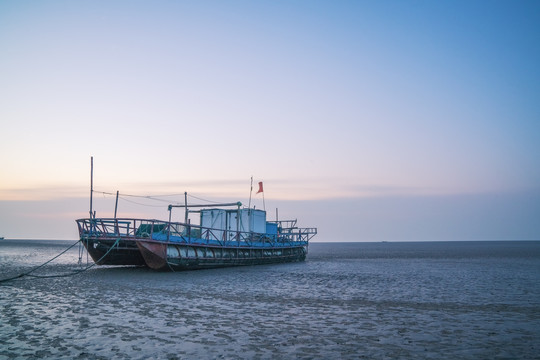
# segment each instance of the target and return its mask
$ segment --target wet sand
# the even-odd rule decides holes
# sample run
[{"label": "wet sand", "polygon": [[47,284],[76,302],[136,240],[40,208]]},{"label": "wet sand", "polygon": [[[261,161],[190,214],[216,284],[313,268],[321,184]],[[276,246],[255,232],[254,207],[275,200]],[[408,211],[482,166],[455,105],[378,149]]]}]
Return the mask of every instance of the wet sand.
[{"label": "wet sand", "polygon": [[[278,296],[270,297],[249,289],[252,268],[211,270],[183,273],[154,273],[147,269],[100,269],[68,279],[37,279],[17,281],[16,285],[1,287],[2,321],[0,356],[48,358],[66,357],[71,358],[250,358],[306,357],[343,354],[352,355],[362,340],[350,322],[349,315],[330,301],[307,302],[303,300]],[[258,267],[256,271],[271,281],[279,281],[279,276],[273,275]],[[280,265],[291,270],[296,265]]]},{"label": "wet sand", "polygon": [[[425,273],[433,264],[399,259],[352,259],[344,254],[328,257],[326,251],[314,244],[311,256],[305,263],[257,266],[170,273],[155,272],[144,268],[95,267],[77,276],[48,279],[26,278],[0,285],[0,358],[141,359],[224,359],[364,358],[471,359],[506,358],[537,359],[539,354],[540,316],[538,285],[532,284],[539,276],[517,269],[514,275],[522,277],[523,287],[507,287],[506,279],[478,290],[481,282],[457,270],[452,275],[461,274],[462,279],[437,278],[441,272]],[[71,258],[39,271],[45,275],[65,273],[76,268],[76,253]],[[0,267],[5,275],[28,269],[33,260],[12,261],[11,267],[5,265],[12,255],[4,255]],[[509,296],[508,292],[522,291],[520,299]],[[448,284],[463,284],[460,294]],[[488,295],[500,286],[506,286],[499,294]],[[500,277],[502,270],[491,276]],[[450,266],[445,259],[443,266]]]}]

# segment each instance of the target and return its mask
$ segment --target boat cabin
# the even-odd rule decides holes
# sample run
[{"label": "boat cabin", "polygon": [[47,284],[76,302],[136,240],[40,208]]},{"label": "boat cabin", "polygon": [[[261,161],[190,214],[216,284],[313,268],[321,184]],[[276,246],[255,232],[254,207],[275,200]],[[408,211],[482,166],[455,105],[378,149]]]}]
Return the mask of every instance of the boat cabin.
[{"label": "boat cabin", "polygon": [[272,234],[277,234],[277,225],[278,224],[266,221],[266,211],[255,209],[228,209],[208,209],[200,210],[200,226],[220,230],[226,230],[232,232],[238,231],[243,232],[248,232]]}]

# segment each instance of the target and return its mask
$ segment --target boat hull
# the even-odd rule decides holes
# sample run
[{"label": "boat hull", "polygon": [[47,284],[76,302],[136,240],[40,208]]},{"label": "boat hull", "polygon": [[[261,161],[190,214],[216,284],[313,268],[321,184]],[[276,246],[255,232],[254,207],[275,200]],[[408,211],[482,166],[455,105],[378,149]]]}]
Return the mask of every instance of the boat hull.
[{"label": "boat hull", "polygon": [[176,271],[187,270],[215,268],[234,266],[243,266],[304,261],[307,253],[307,245],[302,246],[265,248],[247,247],[226,247],[210,246],[198,244],[178,244],[170,243],[166,244],[145,240],[138,240],[137,245],[145,261],[147,266],[155,270],[172,270]]},{"label": "boat hull", "polygon": [[237,247],[233,246],[225,247],[196,244],[184,244],[166,243],[144,239],[128,239],[119,241],[115,238],[105,238],[93,239],[83,239],[83,243],[96,265],[125,265],[146,266],[152,269],[162,271],[175,271],[255,265],[304,261],[307,253],[307,244],[302,246],[290,246],[267,248],[245,247]]},{"label": "boat hull", "polygon": [[81,240],[91,257],[97,265],[129,265],[142,266],[146,265],[145,261],[134,241],[130,240],[121,240],[117,242],[116,238],[87,238]]}]

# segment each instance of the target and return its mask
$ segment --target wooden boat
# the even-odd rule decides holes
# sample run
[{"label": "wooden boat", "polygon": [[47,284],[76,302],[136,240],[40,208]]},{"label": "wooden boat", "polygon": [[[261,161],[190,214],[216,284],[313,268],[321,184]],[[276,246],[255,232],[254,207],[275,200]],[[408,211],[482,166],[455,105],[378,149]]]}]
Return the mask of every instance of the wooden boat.
[{"label": "wooden boat", "polygon": [[[251,207],[243,208],[240,202],[223,204],[203,205],[188,204],[185,192],[185,205],[168,205],[169,217],[168,221],[150,219],[116,218],[116,207],[114,218],[96,218],[92,205],[93,185],[93,157],[91,160],[90,218],[77,220],[80,239],[97,265],[145,265],[156,270],[183,270],[298,261],[303,261],[307,255],[309,240],[318,233],[316,228],[298,228],[295,220],[277,220],[277,210],[275,221],[267,221],[266,212]],[[172,209],[182,207],[185,211],[185,222],[172,222]],[[199,216],[199,224],[192,224],[189,215],[194,213]],[[260,186],[259,192],[262,192],[262,182]]]},{"label": "wooden boat", "polygon": [[[204,207],[200,205],[184,205],[187,219],[189,213],[198,213],[200,221],[197,225],[187,222],[174,222],[148,219],[108,218],[90,218],[77,220],[80,238],[94,261],[99,265],[145,265],[156,270],[182,270],[301,261],[306,258],[309,240],[318,233],[316,228],[298,228],[295,220],[266,221],[266,211],[240,207],[243,205],[239,202],[231,204],[220,204],[198,210],[189,210],[194,207]],[[179,205],[169,205],[169,220],[172,208]],[[236,206],[236,209],[226,209],[230,206]]]}]

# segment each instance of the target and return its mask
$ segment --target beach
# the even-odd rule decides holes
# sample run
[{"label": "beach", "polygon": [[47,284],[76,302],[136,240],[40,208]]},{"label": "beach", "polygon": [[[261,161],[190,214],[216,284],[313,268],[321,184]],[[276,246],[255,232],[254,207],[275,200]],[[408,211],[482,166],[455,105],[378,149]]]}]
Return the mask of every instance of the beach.
[{"label": "beach", "polygon": [[[143,267],[94,267],[72,276],[44,278],[25,277],[0,284],[0,358],[157,359],[247,359],[318,358],[371,359],[375,358],[458,359],[539,359],[540,348],[540,242],[431,243],[312,243],[306,262],[179,272],[156,272]],[[0,267],[2,279],[25,272],[55,256],[74,242],[67,241],[4,240],[0,245]],[[87,257],[76,247],[34,273],[41,276],[64,275],[87,266]]]}]

